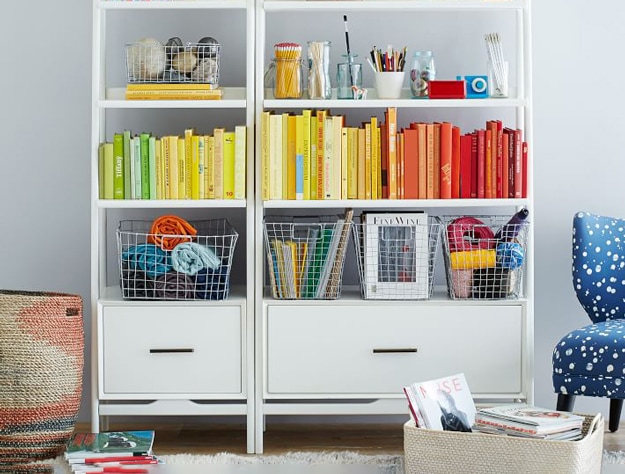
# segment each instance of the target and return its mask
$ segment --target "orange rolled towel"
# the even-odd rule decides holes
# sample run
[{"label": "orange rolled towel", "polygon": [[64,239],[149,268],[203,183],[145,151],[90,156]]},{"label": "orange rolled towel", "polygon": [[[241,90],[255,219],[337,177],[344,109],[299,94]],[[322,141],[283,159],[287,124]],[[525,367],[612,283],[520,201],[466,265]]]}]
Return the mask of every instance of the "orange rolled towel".
[{"label": "orange rolled towel", "polygon": [[197,230],[186,221],[178,216],[172,215],[165,215],[154,220],[152,224],[148,241],[158,246],[164,250],[171,250],[180,243],[184,242],[191,241],[193,236],[197,235]]}]

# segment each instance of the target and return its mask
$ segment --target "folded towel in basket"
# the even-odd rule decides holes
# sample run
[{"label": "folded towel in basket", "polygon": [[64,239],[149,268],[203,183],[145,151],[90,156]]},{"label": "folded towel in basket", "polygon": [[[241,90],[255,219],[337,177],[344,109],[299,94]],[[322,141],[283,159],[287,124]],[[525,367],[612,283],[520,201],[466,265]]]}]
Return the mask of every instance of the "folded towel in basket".
[{"label": "folded towel in basket", "polygon": [[229,291],[229,268],[225,265],[221,265],[218,269],[214,270],[206,268],[198,272],[196,276],[196,296],[198,299],[213,300],[223,300],[227,298]]},{"label": "folded towel in basket", "polygon": [[175,271],[189,275],[194,275],[203,268],[217,269],[221,263],[220,259],[216,256],[214,251],[209,247],[192,242],[185,242],[177,245],[172,249],[171,256],[172,266]]},{"label": "folded towel in basket", "polygon": [[155,279],[154,286],[155,299],[173,300],[188,299],[194,299],[195,291],[195,283],[192,278],[185,274],[174,272],[170,272],[159,276]]},{"label": "folded towel in basket", "polygon": [[158,218],[153,221],[148,239],[148,242],[155,244],[164,250],[171,250],[177,245],[182,242],[192,241],[192,236],[197,235],[197,231],[193,226],[183,219],[174,215],[166,215]]},{"label": "folded towel in basket", "polygon": [[164,251],[155,245],[151,244],[140,244],[129,248],[122,252],[122,267],[126,267],[132,270],[140,270],[145,272],[149,278],[154,278],[171,270],[171,264],[169,255]]},{"label": "folded towel in basket", "polygon": [[122,270],[122,283],[121,281],[122,295],[124,298],[135,299],[153,299],[153,280],[147,277],[147,276],[143,271],[124,268]]}]

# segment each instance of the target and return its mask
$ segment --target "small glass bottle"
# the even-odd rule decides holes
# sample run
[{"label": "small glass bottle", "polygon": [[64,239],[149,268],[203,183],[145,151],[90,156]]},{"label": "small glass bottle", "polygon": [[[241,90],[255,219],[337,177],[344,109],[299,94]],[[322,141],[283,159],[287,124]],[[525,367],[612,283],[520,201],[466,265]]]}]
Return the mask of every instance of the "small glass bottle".
[{"label": "small glass bottle", "polygon": [[410,81],[412,96],[416,98],[427,98],[429,95],[429,89],[428,84],[430,80],[435,80],[436,76],[436,71],[434,59],[432,51],[418,51],[414,53],[411,67],[410,76]]},{"label": "small glass bottle", "polygon": [[352,87],[362,88],[362,65],[355,62],[356,54],[351,55],[341,55],[345,58],[345,62],[338,63],[337,68],[337,99],[354,99],[355,97],[354,91]]},{"label": "small glass bottle", "polygon": [[310,99],[330,99],[332,96],[332,91],[329,71],[330,53],[331,41],[308,41],[308,90]]}]

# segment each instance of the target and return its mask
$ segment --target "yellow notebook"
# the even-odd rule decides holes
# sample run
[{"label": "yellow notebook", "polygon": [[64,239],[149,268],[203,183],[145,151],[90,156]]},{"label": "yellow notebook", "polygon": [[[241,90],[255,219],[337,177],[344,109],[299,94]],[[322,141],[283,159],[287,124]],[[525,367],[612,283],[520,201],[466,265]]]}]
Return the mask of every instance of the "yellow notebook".
[{"label": "yellow notebook", "polygon": [[234,199],[234,193],[235,181],[234,177],[235,155],[235,131],[225,131],[223,137],[224,137],[223,144],[223,199]]},{"label": "yellow notebook", "polygon": [[245,199],[246,193],[246,183],[247,131],[246,126],[242,125],[235,126],[234,172],[234,199]]},{"label": "yellow notebook", "polygon": [[215,128],[214,131],[214,199],[224,199],[224,140],[225,128]]}]

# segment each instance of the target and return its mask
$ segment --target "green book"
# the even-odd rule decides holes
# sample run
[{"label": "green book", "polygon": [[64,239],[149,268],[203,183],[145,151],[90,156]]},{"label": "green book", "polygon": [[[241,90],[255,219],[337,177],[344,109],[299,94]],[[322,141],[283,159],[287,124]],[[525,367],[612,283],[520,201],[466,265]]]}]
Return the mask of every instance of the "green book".
[{"label": "green book", "polygon": [[328,252],[333,232],[333,228],[332,224],[327,224],[327,227],[325,227],[321,230],[321,234],[315,248],[314,260],[310,265],[309,270],[310,274],[309,275],[307,289],[307,298],[314,298],[316,294],[322,268]]},{"label": "green book", "polygon": [[156,136],[150,136],[148,144],[149,144],[148,152],[149,172],[149,199],[157,199],[156,192],[157,192],[156,185],[156,175],[157,171],[156,166]]},{"label": "green book", "polygon": [[141,170],[141,199],[148,200],[150,199],[150,178],[149,155],[149,142],[150,134],[145,132],[140,134],[140,148],[141,152],[140,156]]},{"label": "green book", "polygon": [[123,134],[119,133],[115,133],[113,139],[114,167],[114,199],[124,199],[124,153]]},{"label": "green book", "polygon": [[131,148],[135,151],[131,151],[133,158],[133,166],[132,170],[133,182],[133,199],[142,199],[141,167],[141,152],[140,137],[136,136],[132,138]]},{"label": "green book", "polygon": [[132,189],[131,170],[131,157],[130,148],[131,134],[130,130],[125,130],[123,133],[123,145],[124,167],[124,199],[132,199],[132,194],[131,187]]}]

